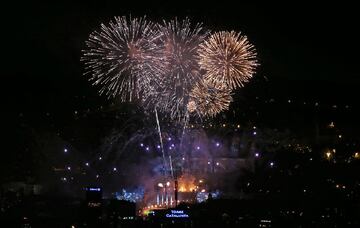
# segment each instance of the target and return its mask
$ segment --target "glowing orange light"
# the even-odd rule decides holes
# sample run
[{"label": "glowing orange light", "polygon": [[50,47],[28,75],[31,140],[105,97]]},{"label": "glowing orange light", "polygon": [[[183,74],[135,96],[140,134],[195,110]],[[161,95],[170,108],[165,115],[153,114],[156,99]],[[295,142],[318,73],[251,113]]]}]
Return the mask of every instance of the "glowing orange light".
[{"label": "glowing orange light", "polygon": [[195,177],[192,176],[187,174],[182,176],[178,179],[179,188],[179,192],[192,192],[196,187],[194,183],[195,183]]}]

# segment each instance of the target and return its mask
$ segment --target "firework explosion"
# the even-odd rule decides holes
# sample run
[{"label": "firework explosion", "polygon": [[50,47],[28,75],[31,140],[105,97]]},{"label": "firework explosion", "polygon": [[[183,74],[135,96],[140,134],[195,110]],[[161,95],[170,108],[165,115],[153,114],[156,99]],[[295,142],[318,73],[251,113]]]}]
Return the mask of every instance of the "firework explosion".
[{"label": "firework explosion", "polygon": [[224,88],[220,89],[215,87],[207,80],[204,80],[196,84],[190,94],[191,99],[187,106],[189,112],[191,113],[196,112],[200,116],[208,116],[212,117],[221,112],[228,109],[230,104],[232,100],[231,94],[231,90]]},{"label": "firework explosion", "polygon": [[143,18],[128,19],[125,17],[115,17],[115,22],[112,21],[107,25],[102,24],[100,30],[92,33],[86,43],[87,48],[83,51],[84,53],[81,60],[85,62],[87,73],[91,75],[90,81],[95,85],[100,85],[100,94],[104,93],[110,97],[115,97],[119,96],[122,101],[131,101],[135,98],[139,98],[142,91],[148,88],[151,80],[153,80],[156,64],[157,59],[152,54],[156,48],[155,41],[158,35],[153,23],[147,21]]},{"label": "firework explosion", "polygon": [[[210,32],[202,28],[202,24],[191,24],[188,18],[180,22],[176,19],[159,24],[155,24],[142,18],[115,17],[115,21],[111,21],[108,25],[102,24],[99,30],[92,33],[86,42],[86,46],[81,61],[85,62],[86,70],[85,74],[90,75],[90,81],[100,88],[100,94],[105,94],[109,97],[118,97],[122,101],[140,101],[143,108],[154,111],[157,125],[156,132],[150,126],[145,132],[141,129],[137,131],[129,130],[130,134],[134,134],[130,138],[126,138],[128,128],[124,125],[121,132],[113,133],[106,142],[103,153],[104,159],[117,161],[124,157],[121,153],[134,147],[138,141],[157,141],[156,146],[149,143],[141,142],[140,147],[144,149],[147,158],[152,160],[152,164],[148,161],[141,166],[149,172],[138,172],[138,163],[133,166],[126,164],[134,158],[128,156],[124,166],[133,171],[134,175],[146,182],[153,172],[152,178],[164,180],[162,175],[174,178],[174,172],[182,169],[187,166],[187,151],[194,146],[192,141],[196,141],[196,156],[202,156],[202,163],[207,167],[221,166],[220,162],[209,161],[209,151],[206,147],[207,143],[201,143],[207,137],[199,134],[198,139],[185,133],[187,124],[191,116],[204,117],[213,117],[223,111],[228,109],[232,99],[232,90],[243,86],[253,75],[257,65],[255,48],[248,42],[247,37],[235,32],[216,32],[210,36]],[[168,114],[172,120],[183,128],[177,144],[171,137],[161,130],[158,111]],[[195,177],[183,175],[179,180],[179,192],[193,192],[198,191],[198,184],[195,184]],[[152,155],[159,155],[161,151],[162,159],[153,159]],[[118,172],[118,168],[114,165],[111,172]],[[160,141],[152,140],[157,133]],[[103,156],[98,156],[97,161],[103,160]],[[153,188],[151,180],[148,190]],[[170,182],[166,182],[166,186],[170,187]],[[111,155],[114,150],[117,155]],[[184,150],[184,146],[191,146]],[[221,144],[216,143],[216,148]],[[134,159],[139,159],[135,154]],[[159,183],[164,187],[164,182]],[[201,193],[206,191],[202,188]]]},{"label": "firework explosion", "polygon": [[92,33],[87,41],[83,56],[81,60],[85,62],[87,73],[91,75],[89,80],[100,87],[100,94],[104,93],[110,97],[118,97],[123,101],[132,101],[136,99],[140,100],[143,107],[150,110],[157,110],[169,114],[172,120],[182,121],[187,118],[188,113],[196,113],[199,117],[208,116],[212,117],[229,107],[231,100],[231,90],[241,86],[251,78],[257,65],[255,48],[248,42],[247,37],[235,32],[216,32],[209,37],[210,32],[202,28],[201,24],[191,24],[188,18],[180,22],[176,19],[160,24],[149,22],[142,18],[127,19],[126,17],[115,17],[115,22],[111,21],[108,25],[102,24],[100,30]]},{"label": "firework explosion", "polygon": [[199,63],[200,67],[206,71],[205,79],[209,80],[218,87],[222,87],[225,86],[231,89],[234,89],[238,87],[242,87],[253,75],[255,71],[255,67],[257,66],[256,53],[253,45],[248,42],[247,37],[233,31],[229,32],[223,32],[217,32],[211,35],[208,40],[201,44],[199,50],[200,59]]},{"label": "firework explosion", "polygon": [[200,24],[192,26],[189,19],[186,19],[182,21],[175,19],[158,26],[158,28],[161,34],[159,43],[164,66],[165,70],[161,76],[162,86],[161,96],[159,104],[162,109],[169,110],[170,116],[173,119],[179,119],[184,116],[189,98],[190,92],[194,84],[201,80],[200,69],[198,63],[198,48],[203,39],[209,34],[208,31],[204,30]]}]

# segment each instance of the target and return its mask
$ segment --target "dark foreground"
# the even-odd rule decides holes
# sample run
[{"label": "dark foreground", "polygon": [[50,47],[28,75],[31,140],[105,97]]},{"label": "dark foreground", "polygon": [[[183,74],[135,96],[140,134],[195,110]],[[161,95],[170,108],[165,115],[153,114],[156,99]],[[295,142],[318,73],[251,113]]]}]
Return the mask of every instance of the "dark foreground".
[{"label": "dark foreground", "polygon": [[317,199],[306,201],[262,200],[212,200],[205,203],[190,205],[180,205],[174,212],[176,216],[181,212],[181,217],[172,217],[171,210],[164,211],[156,210],[145,217],[136,216],[135,206],[130,203],[112,200],[103,202],[101,207],[90,208],[80,200],[70,199],[33,198],[22,202],[12,208],[2,209],[0,227],[16,227],[49,228],[66,227],[70,228],[79,227],[103,227],[107,228],[124,227],[360,227],[359,205],[353,202],[341,202]]}]

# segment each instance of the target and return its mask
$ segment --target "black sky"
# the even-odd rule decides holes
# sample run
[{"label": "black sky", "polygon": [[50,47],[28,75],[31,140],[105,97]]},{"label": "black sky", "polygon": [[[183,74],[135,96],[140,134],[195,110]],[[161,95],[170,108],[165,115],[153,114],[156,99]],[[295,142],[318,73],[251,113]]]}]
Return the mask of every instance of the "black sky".
[{"label": "black sky", "polygon": [[[351,97],[356,93],[348,92],[359,84],[357,65],[359,49],[359,37],[357,33],[359,17],[354,3],[350,4],[343,2],[321,4],[307,3],[250,3],[221,1],[204,4],[181,1],[174,1],[151,3],[143,3],[136,1],[89,1],[83,3],[61,2],[57,3],[12,3],[5,15],[3,42],[4,57],[2,75],[7,111],[11,116],[23,112],[69,112],[78,108],[85,108],[105,101],[97,96],[96,92],[82,75],[83,66],[80,62],[81,51],[90,32],[98,28],[100,23],[106,23],[115,16],[128,15],[141,16],[146,14],[149,19],[157,20],[188,16],[194,21],[201,22],[211,30],[239,30],[245,33],[257,48],[261,65],[257,77],[265,77],[274,82],[276,88],[283,88],[289,85],[300,85],[299,93],[308,86],[318,93],[328,92],[325,86],[329,84],[335,89],[339,84],[339,90],[331,93],[344,94]],[[73,99],[83,96],[87,97],[83,103]]]}]

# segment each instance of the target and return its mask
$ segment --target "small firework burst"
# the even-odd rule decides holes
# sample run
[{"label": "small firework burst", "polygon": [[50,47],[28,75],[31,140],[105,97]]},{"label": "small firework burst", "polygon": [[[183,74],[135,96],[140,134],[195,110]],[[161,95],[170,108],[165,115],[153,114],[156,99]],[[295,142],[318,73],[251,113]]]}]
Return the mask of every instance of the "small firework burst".
[{"label": "small firework burst", "polygon": [[187,105],[187,109],[190,113],[194,113],[192,112],[196,111],[196,105],[195,101],[190,99],[190,100]]},{"label": "small firework burst", "polygon": [[212,117],[223,111],[228,109],[231,102],[232,101],[231,90],[224,88],[216,88],[210,81],[205,80],[201,82],[196,84],[190,94],[191,99],[188,104],[188,111],[191,113],[195,111],[200,116],[207,116]]}]

